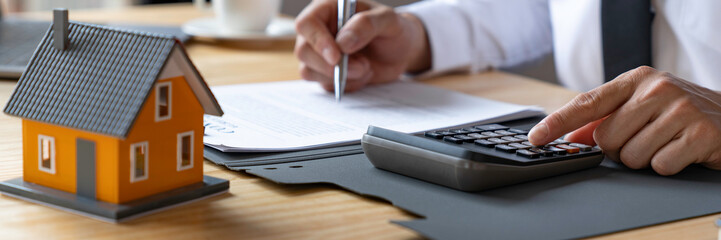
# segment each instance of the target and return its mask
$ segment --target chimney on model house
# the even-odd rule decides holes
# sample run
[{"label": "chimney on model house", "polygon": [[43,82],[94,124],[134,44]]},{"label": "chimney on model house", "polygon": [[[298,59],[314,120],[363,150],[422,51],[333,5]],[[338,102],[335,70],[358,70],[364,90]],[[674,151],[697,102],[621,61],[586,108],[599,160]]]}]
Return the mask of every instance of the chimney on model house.
[{"label": "chimney on model house", "polygon": [[64,50],[68,47],[69,43],[68,35],[69,31],[68,10],[64,8],[57,8],[53,10],[53,35],[54,47],[59,50]]}]

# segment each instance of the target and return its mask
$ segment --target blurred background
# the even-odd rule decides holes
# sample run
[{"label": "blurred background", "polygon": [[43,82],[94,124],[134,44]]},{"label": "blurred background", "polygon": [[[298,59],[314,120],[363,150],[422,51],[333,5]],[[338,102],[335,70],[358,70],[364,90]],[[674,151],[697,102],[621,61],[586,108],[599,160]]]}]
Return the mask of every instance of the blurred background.
[{"label": "blurred background", "polygon": [[[0,0],[5,6],[6,12],[38,11],[45,10],[50,10],[57,7],[63,7],[72,9],[93,8],[114,8],[136,5],[174,3],[183,2],[192,2],[192,0]],[[312,0],[283,0],[282,13],[293,16],[295,16]],[[378,2],[393,6],[398,6],[414,2],[418,0],[379,0]]]},{"label": "blurred background", "polygon": [[[0,0],[0,9],[5,13],[31,12],[34,11],[48,11],[58,7],[73,9],[102,8],[120,8],[143,5],[180,3],[189,4],[193,0]],[[552,83],[558,84],[553,61],[553,55],[549,55],[540,59],[502,70],[531,77]],[[283,0],[281,13],[286,15],[295,17],[311,0]],[[378,2],[392,6],[398,6],[412,3],[420,0],[375,0]]]}]

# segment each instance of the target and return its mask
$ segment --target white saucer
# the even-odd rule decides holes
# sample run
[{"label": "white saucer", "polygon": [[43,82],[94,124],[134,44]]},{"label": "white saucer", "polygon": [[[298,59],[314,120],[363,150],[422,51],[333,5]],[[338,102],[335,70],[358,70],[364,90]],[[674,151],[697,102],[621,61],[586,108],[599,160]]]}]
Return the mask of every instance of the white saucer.
[{"label": "white saucer", "polygon": [[215,18],[204,18],[194,19],[187,22],[182,26],[182,31],[189,35],[201,37],[205,37],[228,40],[276,40],[295,39],[295,29],[293,19],[279,17],[273,19],[267,28],[265,32],[234,32],[232,33],[223,31],[217,23]]}]

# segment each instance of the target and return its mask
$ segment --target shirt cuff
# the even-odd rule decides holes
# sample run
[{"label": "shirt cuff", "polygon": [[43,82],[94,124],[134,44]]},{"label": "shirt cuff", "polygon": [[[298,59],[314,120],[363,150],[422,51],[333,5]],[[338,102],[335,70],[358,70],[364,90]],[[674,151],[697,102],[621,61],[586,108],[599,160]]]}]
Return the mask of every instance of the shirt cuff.
[{"label": "shirt cuff", "polygon": [[418,77],[436,75],[440,73],[455,71],[469,71],[472,59],[472,30],[468,19],[466,19],[464,13],[455,6],[446,2],[434,1],[423,1],[396,8],[396,12],[403,12],[413,14],[421,20],[425,27],[431,51],[432,61],[430,72],[421,73]]}]

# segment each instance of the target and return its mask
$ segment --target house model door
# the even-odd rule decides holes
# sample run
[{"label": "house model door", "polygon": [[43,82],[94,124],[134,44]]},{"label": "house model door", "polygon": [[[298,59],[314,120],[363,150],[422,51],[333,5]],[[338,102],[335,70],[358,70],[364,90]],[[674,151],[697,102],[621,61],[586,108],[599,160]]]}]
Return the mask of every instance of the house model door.
[{"label": "house model door", "polygon": [[77,195],[93,199],[96,199],[96,147],[95,142],[78,138],[76,141],[76,173],[77,177],[76,181],[77,185]]}]

